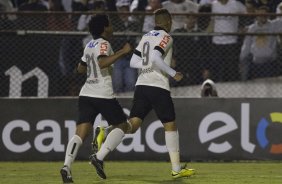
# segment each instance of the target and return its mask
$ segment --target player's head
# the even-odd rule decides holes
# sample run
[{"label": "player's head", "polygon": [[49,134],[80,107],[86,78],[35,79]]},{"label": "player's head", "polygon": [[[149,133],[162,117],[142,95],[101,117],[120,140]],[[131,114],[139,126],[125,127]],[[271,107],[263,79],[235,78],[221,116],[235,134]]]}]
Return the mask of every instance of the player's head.
[{"label": "player's head", "polygon": [[93,16],[92,16],[90,21],[89,22],[88,27],[89,25],[89,31],[93,38],[95,38],[103,36],[107,38],[110,38],[108,37],[112,36],[113,30],[111,23],[109,20],[108,16],[104,14],[97,14]]},{"label": "player's head", "polygon": [[155,25],[164,29],[168,32],[170,32],[172,23],[172,20],[171,15],[167,9],[164,9],[160,8],[162,9],[158,9],[154,12],[155,18]]}]

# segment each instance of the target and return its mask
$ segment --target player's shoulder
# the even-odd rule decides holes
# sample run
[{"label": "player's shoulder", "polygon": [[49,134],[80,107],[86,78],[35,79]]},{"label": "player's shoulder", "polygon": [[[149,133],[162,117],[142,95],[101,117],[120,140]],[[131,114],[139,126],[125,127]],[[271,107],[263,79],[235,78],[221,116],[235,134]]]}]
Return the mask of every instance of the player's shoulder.
[{"label": "player's shoulder", "polygon": [[169,39],[169,40],[173,40],[172,36],[168,33],[166,31],[162,31],[162,37],[165,37]]},{"label": "player's shoulder", "polygon": [[97,38],[99,39],[93,39],[88,42],[85,47],[85,48],[92,49],[96,49],[100,47],[100,45],[110,45],[109,41],[102,38]]},{"label": "player's shoulder", "polygon": [[110,42],[107,40],[103,38],[101,38],[99,39],[96,40],[100,43],[98,44],[105,44],[110,45]]}]

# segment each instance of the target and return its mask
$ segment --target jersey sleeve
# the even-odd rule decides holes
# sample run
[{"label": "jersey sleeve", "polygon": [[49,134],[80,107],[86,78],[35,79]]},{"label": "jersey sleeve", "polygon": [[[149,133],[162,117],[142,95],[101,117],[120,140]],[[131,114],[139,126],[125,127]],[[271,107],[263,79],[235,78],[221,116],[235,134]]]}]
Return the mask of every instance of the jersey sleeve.
[{"label": "jersey sleeve", "polygon": [[157,44],[159,45],[156,45],[154,49],[157,50],[163,54],[161,55],[163,55],[168,52],[170,48],[171,48],[173,44],[173,40],[171,36],[167,34],[165,34],[161,39],[161,41]]},{"label": "jersey sleeve", "polygon": [[[134,51],[135,54],[135,52],[138,53],[137,55],[141,57],[141,53],[143,44],[144,40],[143,42],[144,38],[142,36],[142,38]],[[138,54],[140,53],[140,55]]]},{"label": "jersey sleeve", "polygon": [[101,42],[98,46],[96,51],[97,59],[104,56],[108,56],[111,55],[112,51],[112,49],[110,43],[108,41],[105,41]]},{"label": "jersey sleeve", "polygon": [[85,63],[86,63],[86,56],[85,52],[86,48],[85,47],[83,54],[82,58],[81,56],[81,61]]}]

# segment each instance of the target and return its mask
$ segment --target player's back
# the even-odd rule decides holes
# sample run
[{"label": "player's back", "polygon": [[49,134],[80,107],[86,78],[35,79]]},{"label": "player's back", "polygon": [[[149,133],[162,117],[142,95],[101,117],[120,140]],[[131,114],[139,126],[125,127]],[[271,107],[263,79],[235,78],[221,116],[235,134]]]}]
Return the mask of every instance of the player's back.
[{"label": "player's back", "polygon": [[154,50],[157,50],[162,53],[162,57],[163,57],[165,63],[170,66],[171,65],[172,49],[172,43],[173,41],[171,36],[165,31],[161,29],[159,30],[153,30],[144,35],[143,36],[136,49],[138,51],[141,53],[142,63],[142,69],[140,70],[138,79],[136,85],[145,85],[158,87],[170,90],[168,76],[161,71],[155,66],[153,66],[153,62],[151,61],[152,55]]},{"label": "player's back", "polygon": [[106,40],[102,38],[97,38],[99,39],[92,40],[87,44],[84,50],[84,53],[81,59],[87,64],[87,78],[83,87],[82,88],[80,92],[80,96],[87,96],[101,98],[113,98],[112,79],[109,71],[109,67],[102,69],[101,70],[98,64],[98,58],[100,57],[112,55],[113,53],[110,43]]}]

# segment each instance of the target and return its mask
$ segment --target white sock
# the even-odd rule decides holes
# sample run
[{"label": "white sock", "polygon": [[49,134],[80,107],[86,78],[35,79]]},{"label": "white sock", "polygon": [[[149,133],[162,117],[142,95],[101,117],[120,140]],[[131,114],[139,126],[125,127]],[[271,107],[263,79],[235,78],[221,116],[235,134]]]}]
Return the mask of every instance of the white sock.
[{"label": "white sock", "polygon": [[99,160],[104,160],[104,159],[109,152],[114,150],[121,142],[124,136],[124,132],[119,128],[115,128],[109,133],[104,143],[99,151],[98,151],[96,155]]},{"label": "white sock", "polygon": [[167,148],[169,153],[170,159],[172,166],[172,170],[176,172],[179,172],[181,169],[180,161],[179,144],[179,136],[177,131],[165,131],[165,139]]},{"label": "white sock", "polygon": [[66,152],[64,165],[68,166],[70,169],[72,163],[75,159],[77,155],[77,153],[79,149],[82,144],[82,140],[81,139],[78,135],[74,135],[70,141],[69,142],[67,146]]}]

